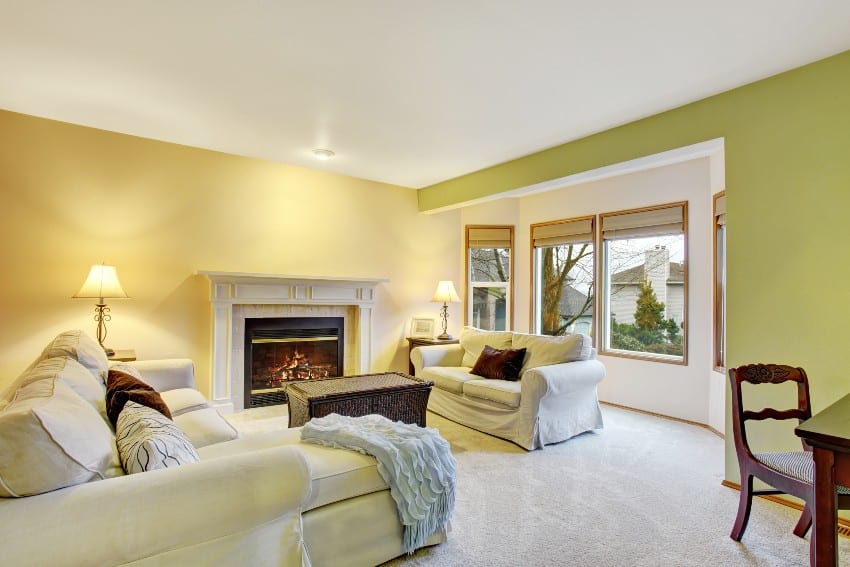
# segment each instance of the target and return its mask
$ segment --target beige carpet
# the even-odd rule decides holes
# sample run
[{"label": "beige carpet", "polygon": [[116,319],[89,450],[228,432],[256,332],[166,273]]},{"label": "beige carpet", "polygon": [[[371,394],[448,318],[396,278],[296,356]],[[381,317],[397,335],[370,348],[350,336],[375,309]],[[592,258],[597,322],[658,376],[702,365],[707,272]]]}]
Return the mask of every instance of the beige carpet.
[{"label": "beige carpet", "polygon": [[[808,566],[808,542],[790,533],[799,514],[792,509],[756,498],[749,525],[741,544],[728,538],[737,508],[738,492],[722,486],[723,440],[703,428],[603,405],[606,429],[529,453],[508,442],[485,435],[428,413],[428,423],[449,440],[458,463],[458,497],[448,542],[387,563],[391,566],[513,566],[517,565],[586,566]],[[285,409],[279,405],[229,417],[242,431],[285,426]],[[840,555],[850,562],[850,540],[839,538]]]}]

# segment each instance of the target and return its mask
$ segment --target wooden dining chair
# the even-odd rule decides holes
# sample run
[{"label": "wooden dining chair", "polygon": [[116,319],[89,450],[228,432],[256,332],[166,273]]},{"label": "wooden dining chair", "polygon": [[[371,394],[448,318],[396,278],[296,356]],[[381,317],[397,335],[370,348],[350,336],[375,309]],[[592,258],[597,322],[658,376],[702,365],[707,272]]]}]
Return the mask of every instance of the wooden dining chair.
[{"label": "wooden dining chair", "polygon": [[[813,497],[813,462],[810,448],[803,442],[803,451],[791,452],[771,452],[753,453],[749,447],[744,421],[772,419],[780,420],[795,419],[801,422],[811,418],[811,412],[808,379],[803,368],[772,364],[752,364],[729,369],[732,392],[732,428],[741,477],[741,489],[737,515],[730,537],[736,541],[740,541],[748,523],[753,495],[788,494],[804,500],[805,504],[802,514],[792,532],[803,538],[812,525],[811,504]],[[784,410],[765,408],[758,411],[743,410],[742,383],[758,384],[778,384],[788,381],[797,382],[797,408]],[[850,509],[850,489],[838,485],[837,490],[838,509]],[[753,491],[754,476],[774,488]]]}]

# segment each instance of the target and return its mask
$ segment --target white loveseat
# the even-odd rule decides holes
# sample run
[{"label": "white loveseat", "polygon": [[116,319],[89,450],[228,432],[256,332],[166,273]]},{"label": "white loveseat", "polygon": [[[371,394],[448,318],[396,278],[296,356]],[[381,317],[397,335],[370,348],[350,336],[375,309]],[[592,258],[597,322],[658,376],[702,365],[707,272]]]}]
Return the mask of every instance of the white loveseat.
[{"label": "white loveseat", "polygon": [[[282,429],[234,437],[236,433],[194,389],[194,367],[189,359],[132,362],[144,380],[161,392],[175,420],[197,448],[200,462],[125,476],[116,458],[114,433],[102,415],[103,403],[96,396],[107,361],[101,350],[86,347],[98,344],[77,331],[58,336],[33,365],[0,395],[0,486],[0,523],[3,535],[2,564],[19,566],[138,565],[314,565],[375,565],[402,554],[402,530],[395,504],[373,458],[356,452],[300,443],[300,429]],[[44,446],[33,452],[15,444],[23,429],[42,426],[49,435],[35,440]],[[15,491],[30,492],[47,482],[71,484],[31,496],[11,497]],[[428,546],[445,540],[444,531],[430,537]],[[45,423],[25,417],[29,410]],[[88,423],[88,430],[79,431],[80,422]],[[64,443],[68,451],[49,445]]]},{"label": "white loveseat", "polygon": [[[508,332],[492,332],[466,327],[461,332],[459,344],[424,346],[413,349],[411,359],[417,377],[435,382],[428,402],[428,409],[449,419],[480,431],[511,441],[528,450],[541,449],[545,445],[562,441],[584,432],[602,428],[603,422],[597,396],[597,384],[605,377],[605,368],[597,359],[589,336],[579,334],[555,337]],[[527,349],[517,381],[484,378],[470,373],[485,345],[498,349]]]}]

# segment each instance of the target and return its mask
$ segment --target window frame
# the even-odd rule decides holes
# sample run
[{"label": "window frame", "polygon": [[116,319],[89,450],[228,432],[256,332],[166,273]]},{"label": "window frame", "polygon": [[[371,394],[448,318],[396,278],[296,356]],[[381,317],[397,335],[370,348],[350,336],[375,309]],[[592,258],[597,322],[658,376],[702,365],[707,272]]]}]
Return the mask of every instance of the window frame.
[{"label": "window frame", "polygon": [[534,247],[534,228],[586,221],[590,221],[591,244],[593,248],[592,257],[592,270],[594,280],[591,287],[593,295],[590,311],[592,318],[590,332],[592,343],[596,347],[596,335],[597,313],[596,309],[598,293],[597,276],[598,257],[597,218],[595,214],[530,224],[529,232],[530,266],[531,270],[530,279],[530,302],[529,327],[532,333],[540,334],[541,330],[538,326],[538,315],[537,311],[539,298],[538,290],[536,284],[538,270],[537,261],[538,256],[537,251],[545,247]]},{"label": "window frame", "polygon": [[727,234],[725,217],[726,213],[725,190],[713,195],[712,239],[713,245],[713,342],[713,370],[724,374],[726,370],[725,360],[726,352],[726,306],[727,286],[726,257],[727,251],[726,240]]},{"label": "window frame", "polygon": [[[597,293],[596,331],[599,335],[598,350],[601,355],[664,363],[684,366],[688,366],[689,304],[689,266],[688,201],[681,201],[599,214],[598,231],[597,239],[599,243],[596,279]],[[683,262],[683,295],[682,356],[635,352],[609,348],[610,338],[610,276],[607,272],[608,268],[608,245],[603,235],[604,218],[660,210],[682,206]]]},{"label": "window frame", "polygon": [[[512,331],[514,324],[514,303],[515,257],[514,253],[515,241],[515,225],[482,225],[476,224],[474,225],[465,225],[464,232],[464,249],[465,253],[464,262],[465,271],[464,284],[464,325],[469,325],[472,315],[474,289],[487,287],[491,288],[502,287],[506,290],[506,331]],[[472,271],[470,267],[471,250],[470,243],[470,231],[476,229],[507,229],[510,233],[508,282],[471,282]]]}]

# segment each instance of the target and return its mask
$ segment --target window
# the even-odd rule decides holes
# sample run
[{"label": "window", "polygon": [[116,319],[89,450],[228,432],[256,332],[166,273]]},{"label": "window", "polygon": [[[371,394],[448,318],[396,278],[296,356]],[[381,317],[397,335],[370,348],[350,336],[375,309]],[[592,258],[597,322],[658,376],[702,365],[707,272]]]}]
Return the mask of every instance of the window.
[{"label": "window", "polygon": [[486,330],[510,330],[512,326],[512,273],[513,226],[466,226],[467,268],[466,315],[467,324]]},{"label": "window", "polygon": [[610,354],[686,364],[687,312],[687,240],[686,236],[687,202],[600,215],[603,242],[602,251],[602,307],[603,351]]},{"label": "window", "polygon": [[531,234],[533,250],[533,329],[536,334],[561,335],[573,333],[593,334],[594,268],[594,217],[579,218],[531,225]]},{"label": "window", "polygon": [[713,225],[714,233],[714,361],[714,368],[721,372],[725,372],[725,350],[726,316],[725,312],[726,302],[726,269],[725,265],[726,247],[726,205],[725,192],[720,192],[714,196],[714,221]]}]

